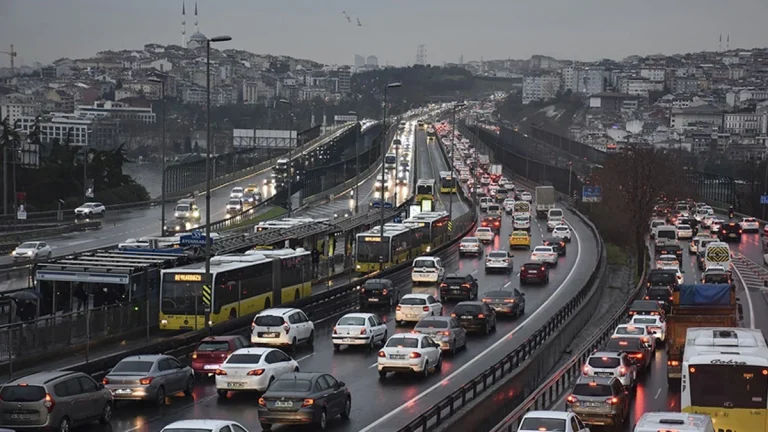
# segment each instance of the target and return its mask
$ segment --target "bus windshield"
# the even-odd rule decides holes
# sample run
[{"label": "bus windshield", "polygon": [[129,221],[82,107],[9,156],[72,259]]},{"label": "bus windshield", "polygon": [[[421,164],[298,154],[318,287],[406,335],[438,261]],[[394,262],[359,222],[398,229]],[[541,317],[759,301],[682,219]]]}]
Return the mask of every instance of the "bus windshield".
[{"label": "bus windshield", "polygon": [[[203,281],[175,281],[176,277],[182,275],[174,274],[165,274],[161,289],[161,310],[164,314],[177,315],[186,315],[203,314],[205,306],[201,296]],[[194,305],[197,299],[197,307]]]},{"label": "bus windshield", "polygon": [[394,155],[389,154],[385,156],[385,163],[390,164],[395,164],[396,162],[396,156]]},{"label": "bus windshield", "polygon": [[[380,258],[385,262],[389,261],[389,238],[385,237],[383,243],[379,241],[368,241],[362,238],[358,238],[356,248],[357,261],[361,262],[370,263],[380,262]],[[375,237],[378,240],[378,237]]]},{"label": "bus windshield", "polygon": [[690,398],[692,407],[732,408],[755,409],[765,409],[768,405],[766,398],[768,394],[768,378],[765,374],[766,368],[746,365],[726,365],[699,364],[690,366],[696,371],[690,373]]},{"label": "bus windshield", "polygon": [[453,187],[455,182],[453,178],[454,177],[445,177],[441,178],[441,186],[444,187]]},{"label": "bus windshield", "polygon": [[432,195],[433,191],[432,185],[417,185],[417,194],[419,194]]}]

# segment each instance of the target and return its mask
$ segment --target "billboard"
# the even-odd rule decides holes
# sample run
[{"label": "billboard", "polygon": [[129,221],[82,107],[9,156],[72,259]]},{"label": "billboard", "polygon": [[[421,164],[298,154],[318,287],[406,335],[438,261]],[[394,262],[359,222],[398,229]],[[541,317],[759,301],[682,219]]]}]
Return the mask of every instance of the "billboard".
[{"label": "billboard", "polygon": [[341,124],[349,122],[356,122],[358,118],[354,115],[335,115],[334,118],[334,122],[337,124]]},{"label": "billboard", "polygon": [[279,130],[243,129],[233,129],[233,147],[237,150],[248,148],[270,148],[274,149],[279,148],[296,148],[298,131]]}]

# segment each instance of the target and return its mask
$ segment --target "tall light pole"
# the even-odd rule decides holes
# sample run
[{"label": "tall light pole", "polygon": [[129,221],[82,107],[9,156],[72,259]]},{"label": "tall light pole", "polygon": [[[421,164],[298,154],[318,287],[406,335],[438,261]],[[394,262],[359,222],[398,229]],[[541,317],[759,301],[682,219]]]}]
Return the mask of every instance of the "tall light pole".
[{"label": "tall light pole", "polygon": [[[384,88],[383,122],[383,133],[381,147],[382,164],[381,165],[381,175],[380,179],[381,185],[380,208],[380,252],[383,252],[384,242],[384,208],[385,182],[384,184],[385,176],[385,167],[384,158],[386,153],[387,127],[387,94],[389,88],[398,88],[402,86],[402,83],[397,82],[387,84]],[[380,271],[383,270],[383,260],[380,258]],[[384,258],[381,254],[380,257]]]},{"label": "tall light pole", "polygon": [[294,115],[292,103],[286,99],[281,99],[277,102],[289,106],[289,135],[288,168],[288,182],[287,186],[288,204],[288,217],[291,218],[292,208],[292,183],[294,178],[292,154],[293,144]]},{"label": "tall light pole", "polygon": [[354,210],[354,214],[357,215],[359,210],[359,197],[358,188],[360,172],[359,157],[359,145],[360,131],[362,126],[359,122],[359,117],[358,113],[354,111],[350,111],[348,115],[354,115],[356,123],[358,123],[356,128],[355,149],[356,173],[354,189],[354,199],[355,203]]},{"label": "tall light pole", "polygon": [[[454,173],[453,163],[455,151],[455,145],[456,113],[457,109],[467,105],[462,102],[455,102],[452,108],[452,127],[451,144],[451,148],[449,164],[451,180],[455,185],[457,184]],[[449,217],[452,221],[452,213],[453,199],[454,193],[449,193]],[[453,238],[453,234],[452,232],[448,234],[450,238]]]},{"label": "tall light pole", "polygon": [[[206,203],[205,244],[205,283],[213,290],[213,279],[210,271],[211,249],[210,225],[211,221],[211,149],[212,145],[211,130],[211,97],[210,74],[210,51],[211,43],[230,41],[232,38],[229,36],[217,36],[206,41],[206,70],[207,92],[207,107],[206,111],[207,123],[206,164]],[[205,324],[210,332],[211,327],[210,318],[210,306],[205,307]],[[196,318],[195,323],[198,323]]]},{"label": "tall light pole", "polygon": [[148,81],[160,83],[161,87],[161,97],[162,101],[161,116],[162,129],[161,148],[161,229],[161,236],[165,235],[165,229],[166,183],[166,127],[165,108],[166,104],[165,95],[166,95],[165,88],[165,77],[162,79],[155,77],[150,77]]}]

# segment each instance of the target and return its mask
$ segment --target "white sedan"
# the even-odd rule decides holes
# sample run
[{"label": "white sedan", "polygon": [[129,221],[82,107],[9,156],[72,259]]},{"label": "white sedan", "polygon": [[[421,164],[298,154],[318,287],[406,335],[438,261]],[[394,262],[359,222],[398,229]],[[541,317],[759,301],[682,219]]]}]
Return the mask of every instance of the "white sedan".
[{"label": "white sedan", "polygon": [[744,232],[760,232],[760,225],[756,218],[748,217],[742,219],[740,223],[741,227]]},{"label": "white sedan", "polygon": [[161,432],[196,431],[197,432],[216,432],[233,430],[239,432],[248,432],[248,430],[242,425],[236,422],[228,420],[208,419],[194,419],[190,420],[183,420],[174,422],[164,427]]},{"label": "white sedan", "polygon": [[490,183],[490,177],[486,175],[483,175],[480,179],[480,184],[484,186],[488,186]]},{"label": "white sedan", "polygon": [[37,260],[50,259],[52,255],[52,249],[46,242],[38,241],[31,242],[25,242],[16,247],[11,254],[13,258],[14,262],[28,260],[33,261]]},{"label": "white sedan", "polygon": [[558,262],[558,255],[551,246],[538,246],[534,248],[531,254],[531,262],[542,263],[552,266],[556,266]]},{"label": "white sedan", "polygon": [[646,326],[637,326],[630,324],[619,324],[616,328],[612,337],[615,338],[619,337],[624,338],[639,338],[645,343],[651,345],[653,351],[656,347],[655,341],[656,339]]},{"label": "white sedan", "polygon": [[563,411],[529,411],[524,416],[520,424],[520,428],[516,432],[560,431],[565,432],[589,432],[590,430],[575,413]]},{"label": "white sedan", "polygon": [[299,364],[292,358],[279,349],[259,347],[252,347],[235,350],[215,372],[215,386],[220,397],[226,397],[229,391],[253,391],[262,392],[266,391],[271,381],[276,379],[285,374],[299,371]]},{"label": "white sedan", "polygon": [[515,215],[513,221],[513,230],[530,230],[531,226],[531,221],[530,216],[526,215]]},{"label": "white sedan", "polygon": [[532,198],[533,200],[531,193],[527,192],[522,192],[521,195],[521,200],[523,201],[532,202]]},{"label": "white sedan", "polygon": [[554,228],[552,233],[553,237],[562,239],[567,242],[571,242],[571,231],[568,225],[558,225],[554,227]]},{"label": "white sedan", "polygon": [[689,239],[693,237],[693,229],[689,226],[691,225],[684,224],[680,224],[676,226],[677,234],[678,239]]},{"label": "white sedan", "polygon": [[364,345],[371,350],[379,343],[384,344],[387,339],[388,332],[386,324],[375,314],[369,313],[349,313],[340,318],[333,329],[332,340],[335,351],[339,351],[342,345]]},{"label": "white sedan", "polygon": [[670,269],[674,270],[679,269],[680,263],[675,255],[662,255],[657,258],[656,263],[656,267],[659,269]]},{"label": "white sedan", "polygon": [[474,237],[479,238],[481,242],[488,243],[493,242],[495,235],[494,231],[489,227],[481,227],[476,229]]},{"label": "white sedan", "polygon": [[231,191],[230,195],[230,199],[242,199],[244,195],[244,188],[242,187],[234,187]]},{"label": "white sedan", "polygon": [[426,378],[432,370],[439,372],[442,366],[442,353],[439,344],[427,335],[420,334],[401,333],[392,336],[378,353],[377,366],[380,378],[385,378],[388,372],[411,372],[420,373]]},{"label": "white sedan", "polygon": [[666,322],[659,316],[634,315],[629,323],[630,325],[639,326],[645,326],[650,334],[654,334],[658,342],[664,342],[666,338]]},{"label": "white sedan", "polygon": [[442,304],[435,299],[432,295],[426,294],[412,293],[403,296],[396,308],[396,314],[395,318],[397,323],[402,324],[406,322],[418,322],[423,318],[429,316],[437,316],[442,315],[443,308]]}]

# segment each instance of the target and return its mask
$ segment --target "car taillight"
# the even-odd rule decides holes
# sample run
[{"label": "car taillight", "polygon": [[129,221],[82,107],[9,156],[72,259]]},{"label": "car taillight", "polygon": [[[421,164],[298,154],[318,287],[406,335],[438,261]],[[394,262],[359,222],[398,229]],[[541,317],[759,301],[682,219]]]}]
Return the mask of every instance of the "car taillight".
[{"label": "car taillight", "polygon": [[416,352],[411,352],[409,356],[409,357],[413,359],[416,358],[420,358],[423,356],[420,353]]},{"label": "car taillight", "polygon": [[455,313],[451,313],[451,315],[449,315],[453,318],[456,318],[456,314]]},{"label": "car taillight", "polygon": [[367,331],[366,332],[366,328],[361,328],[360,333],[360,335],[366,335]]},{"label": "car taillight", "polygon": [[487,298],[484,298],[480,301],[487,303],[492,302],[492,300]]},{"label": "car taillight", "polygon": [[108,385],[109,383],[109,379],[105,377],[105,378],[102,379],[102,384],[104,385]]},{"label": "car taillight", "polygon": [[480,319],[484,319],[485,317],[485,315],[481,313],[477,315],[477,318]]},{"label": "car taillight", "polygon": [[427,312],[431,311],[430,310],[429,306],[423,306],[423,311]]},{"label": "car taillight", "polygon": [[586,365],[585,365],[582,370],[582,374],[586,376],[587,376],[589,371],[589,367]]},{"label": "car taillight", "polygon": [[365,288],[361,288],[361,293],[365,294],[363,293],[365,293]]},{"label": "car taillight", "polygon": [[567,402],[570,403],[574,403],[578,402],[578,398],[577,398],[573,395],[569,395],[567,398]]},{"label": "car taillight", "polygon": [[616,397],[606,398],[606,402],[611,405],[615,405],[619,403],[619,398]]},{"label": "car taillight", "polygon": [[637,354],[632,354],[628,355],[632,358],[636,358],[639,359],[643,358],[643,354],[641,353],[635,353]]},{"label": "car taillight", "polygon": [[287,333],[289,332],[291,327],[290,326],[288,323],[284,323],[282,327],[285,331]]},{"label": "car taillight", "polygon": [[193,352],[192,355],[192,359],[194,359],[192,360],[197,359],[198,355],[197,352]]},{"label": "car taillight", "polygon": [[673,299],[672,295],[671,297],[670,295],[669,300],[672,301]]},{"label": "car taillight", "polygon": [[680,366],[680,362],[675,360],[670,360],[666,363],[668,363],[668,366],[672,366],[675,367]]},{"label": "car taillight", "polygon": [[513,299],[505,299],[504,302],[507,303],[513,303],[516,301]]},{"label": "car taillight", "polygon": [[252,322],[251,324],[251,328],[253,331],[256,327],[256,326],[255,322]]},{"label": "car taillight", "polygon": [[302,404],[302,407],[308,407],[313,405],[314,403],[314,399],[308,398],[306,400],[305,398]]},{"label": "car taillight", "polygon": [[150,385],[154,378],[152,377],[147,377],[140,379],[140,385]]},{"label": "car taillight", "polygon": [[438,334],[436,335],[446,336],[450,336],[450,332],[448,331],[440,331],[436,333]]},{"label": "car taillight", "polygon": [[386,288],[382,290],[382,295],[386,295],[388,294],[388,290]]},{"label": "car taillight", "polygon": [[385,352],[383,351],[379,351],[378,353],[378,357],[383,358],[387,357],[386,356]]},{"label": "car taillight", "polygon": [[542,266],[540,270],[543,271],[545,271],[545,266]]},{"label": "car taillight", "polygon": [[396,308],[397,311],[401,311],[402,308],[399,304]]},{"label": "car taillight", "polygon": [[333,334],[338,334],[337,332],[337,328],[335,327],[333,327]]},{"label": "car taillight", "polygon": [[627,372],[626,368],[622,366],[619,370],[619,376],[623,377],[626,376],[626,372]]},{"label": "car taillight", "polygon": [[55,401],[50,394],[46,393],[44,398],[44,402],[43,404],[49,413],[51,413],[52,412],[54,408],[56,403]]},{"label": "car taillight", "polygon": [[215,371],[215,375],[220,376],[226,376],[227,374],[226,370],[218,369]]},{"label": "car taillight", "polygon": [[641,337],[641,341],[644,343],[648,343],[649,341],[650,340],[646,337]]},{"label": "car taillight", "polygon": [[252,370],[247,373],[248,376],[260,376],[266,371],[263,369],[254,369],[256,370]]},{"label": "car taillight", "polygon": [[258,404],[261,406],[266,406],[266,404],[264,399],[263,397],[258,399]]}]

